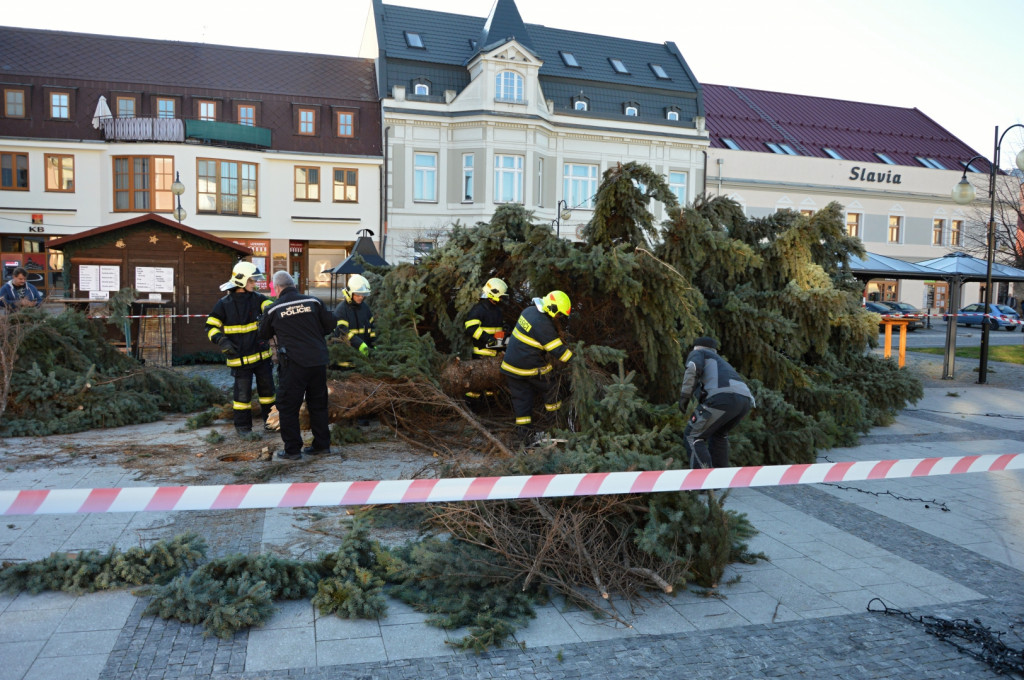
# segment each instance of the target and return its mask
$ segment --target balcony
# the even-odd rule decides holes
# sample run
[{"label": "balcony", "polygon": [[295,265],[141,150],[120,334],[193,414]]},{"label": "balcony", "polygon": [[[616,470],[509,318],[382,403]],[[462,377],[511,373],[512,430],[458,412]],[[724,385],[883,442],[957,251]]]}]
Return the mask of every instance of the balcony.
[{"label": "balcony", "polygon": [[271,146],[271,129],[224,122],[159,118],[135,117],[137,118],[104,118],[100,121],[104,131],[104,138],[108,141],[133,141],[184,142],[188,140],[195,140],[205,144],[251,148],[254,147],[267,148]]}]

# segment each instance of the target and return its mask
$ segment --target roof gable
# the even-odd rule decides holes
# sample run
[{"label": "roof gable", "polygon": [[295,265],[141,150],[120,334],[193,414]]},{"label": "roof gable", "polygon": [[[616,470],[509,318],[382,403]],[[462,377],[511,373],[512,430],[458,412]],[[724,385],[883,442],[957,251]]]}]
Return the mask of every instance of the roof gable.
[{"label": "roof gable", "polygon": [[202,239],[236,252],[240,257],[252,255],[252,251],[249,247],[243,246],[200,230],[189,227],[155,213],[149,213],[119,222],[90,229],[85,231],[46,242],[44,246],[48,249],[63,250],[66,246],[110,232],[154,222],[175,231],[179,231],[194,237]]}]

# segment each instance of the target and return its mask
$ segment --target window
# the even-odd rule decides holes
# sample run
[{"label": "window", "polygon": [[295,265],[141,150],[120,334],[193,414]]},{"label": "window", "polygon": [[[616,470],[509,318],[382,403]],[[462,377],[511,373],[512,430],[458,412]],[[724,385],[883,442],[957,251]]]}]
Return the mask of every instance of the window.
[{"label": "window", "polygon": [[423,257],[427,255],[435,249],[435,241],[429,240],[416,240],[413,245],[414,257],[414,263],[419,264]]},{"label": "window", "polygon": [[26,114],[25,105],[25,91],[21,89],[4,89],[4,115],[8,118],[24,118]]},{"label": "window", "polygon": [[498,203],[510,202],[523,203],[523,156],[495,155],[494,160],[494,200]]},{"label": "window", "polygon": [[898,216],[890,216],[889,219],[888,242],[893,243],[900,243],[902,217]]},{"label": "window", "polygon": [[474,196],[474,154],[463,154],[463,169],[462,174],[463,202],[472,203]]},{"label": "window", "polygon": [[895,165],[895,163],[890,157],[883,153],[879,152],[875,152],[876,157],[877,157],[883,162],[891,165]]},{"label": "window", "polygon": [[537,171],[537,190],[536,194],[537,198],[537,206],[542,208],[544,204],[543,200],[544,194],[544,158],[538,158]]},{"label": "window", "polygon": [[952,220],[951,223],[950,246],[961,246],[961,242],[963,226],[963,220]]},{"label": "window", "polygon": [[687,202],[687,172],[669,172],[669,189],[676,197],[679,202],[680,206],[685,206]]},{"label": "window", "polygon": [[826,147],[822,149],[828,156],[834,159],[840,160],[844,160],[841,155],[831,148]]},{"label": "window", "polygon": [[437,155],[432,153],[415,153],[414,158],[414,176],[413,201],[428,201],[437,202]]},{"label": "window", "polygon": [[798,155],[790,145],[782,143],[766,142],[766,146],[776,154],[789,155]]},{"label": "window", "polygon": [[668,110],[666,113],[666,119],[670,121],[679,121],[679,112],[676,110]]},{"label": "window", "polygon": [[294,196],[295,200],[304,201],[319,201],[320,197],[319,174],[320,170],[316,167],[310,167],[296,166],[294,174]]},{"label": "window", "polygon": [[721,142],[728,148],[734,150],[741,150],[737,143],[733,140],[729,138],[721,138]]},{"label": "window", "polygon": [[785,153],[778,144],[771,142],[766,142],[765,145],[776,154],[785,154]]},{"label": "window", "polygon": [[65,120],[70,119],[70,94],[62,92],[50,92],[50,117],[53,119],[60,119]]},{"label": "window", "polygon": [[116,99],[117,118],[134,118],[136,115],[136,103],[135,98],[118,96]]},{"label": "window", "polygon": [[425,83],[415,83],[413,93],[414,95],[423,96],[428,96],[430,93],[430,86]]},{"label": "window", "polygon": [[258,197],[257,164],[211,159],[197,159],[197,173],[198,179],[197,198],[198,212],[234,215],[257,215]]},{"label": "window", "polygon": [[333,168],[333,202],[357,202],[358,198],[358,171],[355,169],[341,168]]},{"label": "window", "polygon": [[933,168],[938,169],[944,170],[947,168],[937,160],[933,158],[927,158],[926,160],[930,162]]},{"label": "window", "polygon": [[627,117],[638,117],[638,106],[634,104],[630,104],[625,106],[624,112]]},{"label": "window", "polygon": [[246,126],[255,126],[255,106],[251,104],[239,104],[237,107],[237,123]]},{"label": "window", "polygon": [[168,98],[157,98],[157,118],[166,119],[172,119],[176,117],[176,103],[174,99]]},{"label": "window", "polygon": [[973,164],[969,164],[965,162],[961,161],[961,165],[965,167],[968,170],[972,172],[978,173],[979,171]]},{"label": "window", "polygon": [[797,153],[790,145],[781,143],[780,142],[779,147],[788,155],[798,155]]},{"label": "window", "polygon": [[589,107],[588,101],[584,99],[576,99],[573,106],[574,110],[579,111],[587,111]]},{"label": "window", "polygon": [[404,34],[407,45],[412,48],[425,49],[425,47],[420,35],[414,32],[405,31]]},{"label": "window", "polygon": [[560,51],[559,53],[563,61],[566,66],[576,68],[581,68],[578,62],[573,54],[569,52]]},{"label": "window", "polygon": [[198,119],[202,121],[217,121],[217,103],[213,101],[201,100],[197,103],[198,107]]},{"label": "window", "polygon": [[667,80],[671,79],[669,77],[661,65],[652,63],[649,66],[651,70],[658,79]]},{"label": "window", "polygon": [[573,209],[577,208],[592,209],[594,205],[594,197],[597,192],[599,165],[565,163],[563,167],[563,197],[567,204]]},{"label": "window", "polygon": [[74,155],[44,154],[45,180],[46,191],[65,192],[74,192]]},{"label": "window", "polygon": [[620,59],[614,58],[609,58],[609,61],[616,72],[622,74],[628,74],[630,73],[628,69]]},{"label": "window", "polygon": [[846,228],[848,236],[853,237],[859,237],[861,215],[857,213],[848,213],[846,217]]},{"label": "window", "polygon": [[495,89],[496,87],[496,98],[498,101],[523,103],[523,77],[514,71],[504,71],[496,75]]},{"label": "window", "polygon": [[29,190],[28,161],[28,153],[22,153],[0,152],[0,190]]},{"label": "window", "polygon": [[114,176],[114,211],[157,212],[172,212],[174,205],[174,197],[170,190],[174,177],[174,158],[167,156],[117,156],[113,158]]},{"label": "window", "polygon": [[945,220],[941,219],[933,219],[933,224],[932,245],[943,246],[943,236],[945,228]]},{"label": "window", "polygon": [[303,135],[314,135],[316,128],[316,113],[315,109],[301,108],[298,111],[298,134]]},{"label": "window", "polygon": [[801,209],[800,211],[800,215],[806,217],[811,217],[814,215],[814,211],[810,209]]},{"label": "window", "polygon": [[346,112],[336,112],[336,133],[338,137],[354,137],[354,113],[345,111]]}]

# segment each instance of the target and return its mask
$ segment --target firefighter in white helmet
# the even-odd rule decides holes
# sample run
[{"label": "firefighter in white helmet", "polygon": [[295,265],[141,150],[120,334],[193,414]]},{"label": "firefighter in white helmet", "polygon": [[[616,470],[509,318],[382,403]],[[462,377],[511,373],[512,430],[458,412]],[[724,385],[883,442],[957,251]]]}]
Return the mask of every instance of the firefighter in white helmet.
[{"label": "firefighter in white helmet", "polygon": [[265,279],[255,265],[247,261],[239,261],[233,268],[230,280],[219,287],[228,294],[218,300],[206,323],[208,338],[220,347],[234,378],[233,397],[234,425],[239,436],[252,432],[252,383],[255,376],[263,423],[275,402],[275,389],[272,372],[271,350],[267,342],[257,337],[258,322],[264,311],[273,301],[268,297],[255,291],[256,283]]},{"label": "firefighter in white helmet", "polygon": [[[346,341],[365,356],[369,355],[376,338],[373,313],[366,299],[371,292],[369,283],[364,276],[357,274],[350,276],[346,288],[342,290],[343,298],[335,308],[336,328],[333,335]],[[352,362],[343,362],[339,366],[343,368],[353,368]]]},{"label": "firefighter in white helmet", "polygon": [[[502,305],[503,298],[507,298],[507,284],[499,278],[491,278],[482,287],[480,299],[469,312],[464,323],[466,332],[471,336],[473,358],[478,359],[498,356],[499,352],[504,352],[506,341],[504,326],[504,311]],[[465,396],[473,401],[483,396],[480,392],[468,391]],[[488,392],[486,396],[491,396],[494,392]]]}]

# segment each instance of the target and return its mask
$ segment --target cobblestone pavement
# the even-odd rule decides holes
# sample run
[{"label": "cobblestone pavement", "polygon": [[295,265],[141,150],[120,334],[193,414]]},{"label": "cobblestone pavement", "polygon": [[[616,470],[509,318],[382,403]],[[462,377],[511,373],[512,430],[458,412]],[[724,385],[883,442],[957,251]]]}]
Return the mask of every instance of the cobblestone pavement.
[{"label": "cobblestone pavement", "polygon": [[[478,655],[455,652],[444,644],[461,633],[428,628],[419,614],[395,601],[380,622],[350,622],[317,617],[307,602],[280,603],[280,613],[263,628],[242,632],[227,641],[203,636],[201,628],[141,615],[148,600],[121,593],[70,597],[61,593],[0,598],[0,678],[168,679],[203,678],[242,680],[297,678],[844,678],[995,678],[990,668],[926,632],[919,622],[866,610],[873,597],[913,614],[974,620],[1006,634],[1004,642],[1024,649],[1024,473],[1013,472],[812,486],[808,485],[736,490],[728,503],[747,514],[761,533],[750,546],[769,555],[770,561],[731,567],[717,598],[690,591],[657,603],[633,616],[634,629],[623,629],[560,606],[538,609],[538,618],[516,635],[523,644]],[[893,427],[873,429],[856,447],[823,452],[829,461],[1022,452],[1020,393],[1024,388],[1024,369],[998,366],[988,387],[975,385],[976,375],[961,360],[955,382],[926,376],[926,398],[902,413]],[[122,520],[114,532],[141,526],[150,540],[193,530],[209,539],[212,556],[269,549],[288,550],[288,530],[307,521],[299,511],[246,510],[232,513],[200,512]],[[29,539],[53,535],[46,549],[68,549],[77,536],[107,535],[83,532],[83,520],[32,525],[12,517],[19,530],[0,531],[0,559],[28,553]],[[52,473],[38,471],[46,486],[61,486]],[[0,483],[3,488],[23,477],[9,473]]]}]

